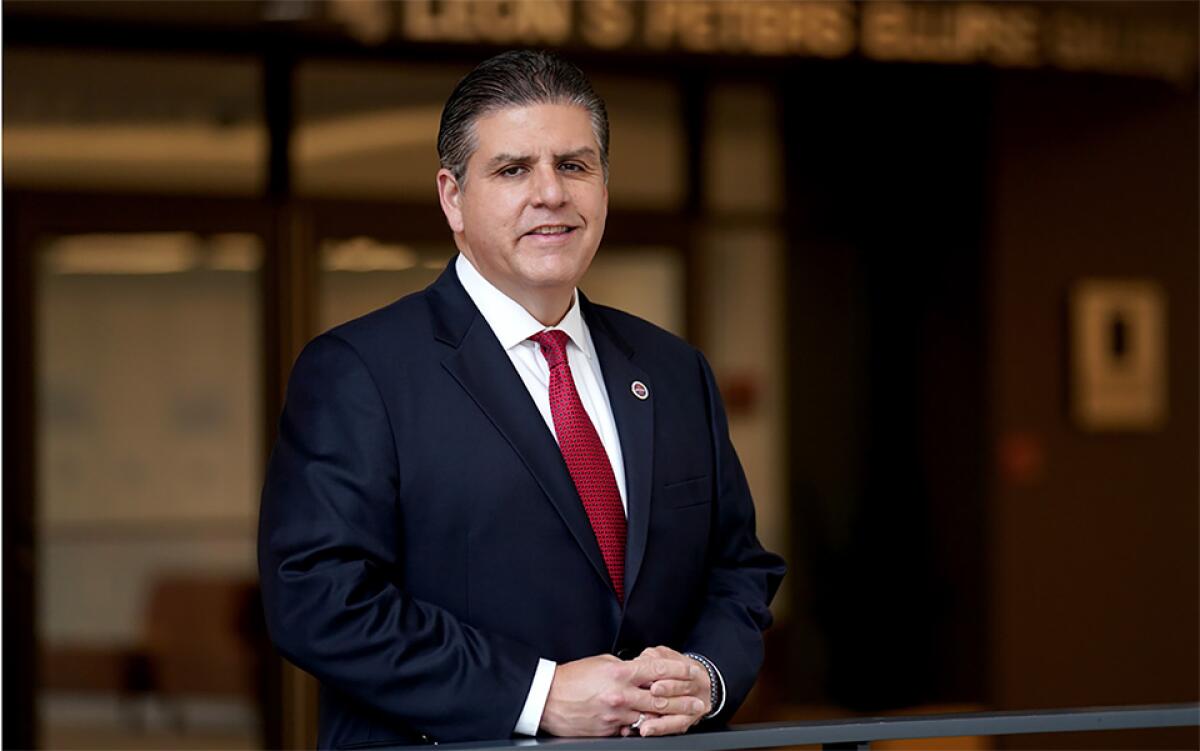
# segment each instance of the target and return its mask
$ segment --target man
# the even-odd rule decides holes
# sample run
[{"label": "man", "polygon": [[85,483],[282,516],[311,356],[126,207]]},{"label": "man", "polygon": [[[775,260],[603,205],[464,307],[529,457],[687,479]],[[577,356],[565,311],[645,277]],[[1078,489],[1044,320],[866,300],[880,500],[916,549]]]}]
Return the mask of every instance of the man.
[{"label": "man", "polygon": [[578,68],[544,52],[510,52],[486,61],[460,82],[444,108],[439,136],[438,196],[460,254],[430,288],[326,333],[309,344],[294,365],[278,440],[267,471],[260,522],[259,559],[267,621],[280,652],[321,681],[320,746],[343,747],[502,738],[515,734],[593,735],[681,733],[705,718],[718,722],[733,713],[753,684],[762,660],[761,630],[771,623],[768,605],[784,572],[783,561],[762,549],[755,536],[753,507],[709,366],[691,346],[648,323],[590,302],[576,290],[602,239],[607,209],[608,122],[604,106]]}]

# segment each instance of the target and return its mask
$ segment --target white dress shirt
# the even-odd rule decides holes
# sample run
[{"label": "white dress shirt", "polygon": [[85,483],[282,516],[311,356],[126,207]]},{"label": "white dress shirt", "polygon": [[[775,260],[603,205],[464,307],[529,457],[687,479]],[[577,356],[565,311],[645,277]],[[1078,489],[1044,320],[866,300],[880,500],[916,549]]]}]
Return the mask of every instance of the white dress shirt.
[{"label": "white dress shirt", "polygon": [[[628,511],[624,466],[619,438],[599,362],[589,330],[580,310],[578,290],[574,292],[571,307],[559,324],[546,327],[520,305],[485,279],[464,255],[459,254],[455,263],[456,273],[465,290],[496,336],[528,391],[551,433],[556,438],[549,398],[549,367],[537,344],[528,338],[543,331],[555,329],[564,331],[569,337],[567,348],[568,363],[581,401],[599,436],[608,456],[626,515]],[[536,735],[553,680],[556,662],[540,658],[525,704],[514,729],[517,734]],[[720,692],[720,703],[708,716],[715,716],[724,706],[724,681],[719,669],[714,665]]]},{"label": "white dress shirt", "polygon": [[[546,327],[518,303],[507,296],[484,278],[464,255],[459,254],[455,266],[459,280],[508,355],[551,433],[555,434],[548,392],[550,371],[538,344],[529,340],[530,336],[549,329],[563,330],[568,336],[567,353],[568,361],[579,397],[608,455],[623,506],[628,514],[624,467],[619,438],[598,359],[590,333],[581,313],[576,290],[570,308],[558,325]],[[515,728],[517,734],[536,735],[553,678],[556,662],[540,659],[525,705]]]}]

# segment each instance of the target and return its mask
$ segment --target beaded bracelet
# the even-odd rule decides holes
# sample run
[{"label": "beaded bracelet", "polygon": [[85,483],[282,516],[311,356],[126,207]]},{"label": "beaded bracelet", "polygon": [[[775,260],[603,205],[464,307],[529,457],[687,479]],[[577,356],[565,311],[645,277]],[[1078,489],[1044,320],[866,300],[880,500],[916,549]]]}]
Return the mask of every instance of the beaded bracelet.
[{"label": "beaded bracelet", "polygon": [[689,652],[684,655],[698,662],[707,671],[710,681],[710,712],[704,716],[704,720],[714,717],[723,707],[723,701],[719,703],[718,699],[723,699],[717,672],[713,663],[703,656],[696,653]]}]

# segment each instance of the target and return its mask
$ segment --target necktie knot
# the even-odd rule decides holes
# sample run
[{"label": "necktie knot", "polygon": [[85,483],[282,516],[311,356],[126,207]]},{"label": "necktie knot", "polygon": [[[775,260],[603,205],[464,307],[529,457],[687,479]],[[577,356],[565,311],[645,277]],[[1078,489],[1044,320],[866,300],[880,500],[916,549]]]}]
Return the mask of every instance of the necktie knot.
[{"label": "necktie knot", "polygon": [[566,345],[569,337],[566,332],[559,330],[550,330],[540,332],[528,338],[537,343],[551,370],[567,361]]}]

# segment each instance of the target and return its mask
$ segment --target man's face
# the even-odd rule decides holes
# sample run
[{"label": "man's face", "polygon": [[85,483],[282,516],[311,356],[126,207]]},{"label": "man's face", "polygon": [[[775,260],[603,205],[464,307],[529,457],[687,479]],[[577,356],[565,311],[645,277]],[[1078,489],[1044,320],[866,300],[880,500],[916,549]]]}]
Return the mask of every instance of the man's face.
[{"label": "man's face", "polygon": [[589,267],[603,235],[607,211],[607,191],[597,142],[586,109],[575,105],[541,104],[503,109],[474,121],[475,150],[467,162],[465,180],[460,185],[446,169],[438,173],[438,185],[442,206],[459,247],[486,279],[518,302],[573,289]]}]

